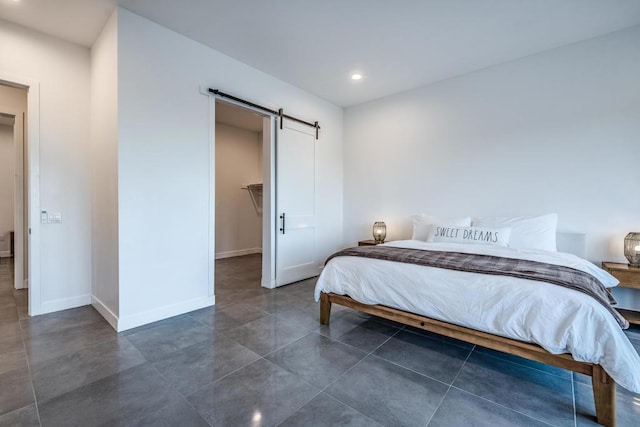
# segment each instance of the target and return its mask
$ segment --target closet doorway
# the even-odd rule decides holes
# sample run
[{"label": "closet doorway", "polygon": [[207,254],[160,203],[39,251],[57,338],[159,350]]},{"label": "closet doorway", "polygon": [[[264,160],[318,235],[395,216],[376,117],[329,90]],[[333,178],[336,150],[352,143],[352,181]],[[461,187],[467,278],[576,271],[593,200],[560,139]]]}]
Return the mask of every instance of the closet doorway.
[{"label": "closet doorway", "polygon": [[272,237],[273,223],[272,204],[273,162],[273,118],[227,102],[215,100],[215,267],[214,271],[216,292],[244,291],[261,287],[274,288],[274,262]]}]

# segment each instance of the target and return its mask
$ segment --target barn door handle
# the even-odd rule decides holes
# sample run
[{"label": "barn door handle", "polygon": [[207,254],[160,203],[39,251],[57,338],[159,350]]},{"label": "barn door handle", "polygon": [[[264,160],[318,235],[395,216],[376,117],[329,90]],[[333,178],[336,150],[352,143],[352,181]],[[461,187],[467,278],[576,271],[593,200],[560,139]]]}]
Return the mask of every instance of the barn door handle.
[{"label": "barn door handle", "polygon": [[284,236],[285,232],[285,214],[284,212],[280,215],[280,219],[282,219],[282,228],[281,226],[280,230]]}]

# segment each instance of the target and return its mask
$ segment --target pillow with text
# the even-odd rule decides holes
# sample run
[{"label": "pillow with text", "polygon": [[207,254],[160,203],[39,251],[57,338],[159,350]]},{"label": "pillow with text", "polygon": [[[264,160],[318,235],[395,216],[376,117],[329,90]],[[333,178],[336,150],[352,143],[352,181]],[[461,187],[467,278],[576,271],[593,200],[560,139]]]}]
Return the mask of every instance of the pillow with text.
[{"label": "pillow with text", "polygon": [[419,215],[413,215],[413,231],[412,240],[417,240],[431,242],[434,240],[429,240],[429,232],[432,227],[437,224],[452,226],[471,226],[471,217],[446,217],[423,214]]},{"label": "pillow with text", "polygon": [[444,225],[434,225],[430,231],[430,236],[433,242],[477,244],[499,246],[508,246],[511,229],[507,228],[468,227],[459,227]]}]

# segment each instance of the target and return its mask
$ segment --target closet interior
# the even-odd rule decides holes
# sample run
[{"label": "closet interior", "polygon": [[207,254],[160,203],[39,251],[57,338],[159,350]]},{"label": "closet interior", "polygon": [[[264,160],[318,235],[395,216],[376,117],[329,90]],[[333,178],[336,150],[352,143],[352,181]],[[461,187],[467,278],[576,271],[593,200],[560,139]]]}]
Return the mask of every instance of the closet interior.
[{"label": "closet interior", "polygon": [[263,117],[249,110],[217,100],[216,104],[215,147],[215,249],[216,267],[216,286],[235,286],[224,279],[231,279],[235,272],[255,271],[250,280],[260,287],[262,259],[263,221]]}]

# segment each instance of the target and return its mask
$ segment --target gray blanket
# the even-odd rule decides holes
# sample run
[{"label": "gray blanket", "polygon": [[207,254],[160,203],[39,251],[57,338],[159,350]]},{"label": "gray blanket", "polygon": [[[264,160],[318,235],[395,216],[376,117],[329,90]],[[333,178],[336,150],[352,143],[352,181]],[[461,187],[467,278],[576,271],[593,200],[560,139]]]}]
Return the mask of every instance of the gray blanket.
[{"label": "gray blanket", "polygon": [[343,256],[350,256],[371,258],[467,272],[508,276],[545,282],[561,286],[581,292],[595,299],[609,311],[623,329],[628,328],[630,323],[611,306],[618,303],[611,294],[599,280],[585,272],[568,267],[549,264],[541,262],[486,255],[414,249],[385,246],[373,246],[369,247],[356,247],[337,252],[329,257],[326,262],[336,257]]}]

